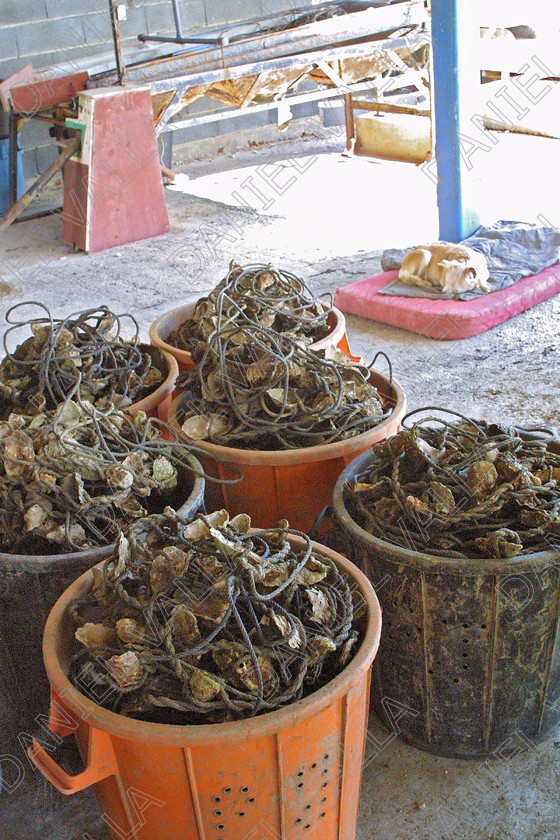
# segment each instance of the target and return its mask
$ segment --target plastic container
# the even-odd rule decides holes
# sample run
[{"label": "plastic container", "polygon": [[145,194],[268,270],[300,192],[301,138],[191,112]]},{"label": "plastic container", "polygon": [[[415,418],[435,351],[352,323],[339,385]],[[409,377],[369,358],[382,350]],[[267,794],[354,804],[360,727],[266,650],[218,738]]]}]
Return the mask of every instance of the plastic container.
[{"label": "plastic container", "polygon": [[[150,327],[149,334],[152,345],[172,355],[177,360],[180,371],[187,370],[195,366],[192,360],[190,352],[182,350],[166,342],[171,333],[192,317],[196,306],[196,302],[191,302],[171,310],[159,316]],[[328,320],[331,326],[331,332],[323,339],[311,345],[311,349],[315,351],[325,348],[333,343],[347,355],[351,356],[347,338],[345,317],[340,310],[333,308]]]},{"label": "plastic container", "polygon": [[[64,593],[51,612],[46,626],[43,653],[52,692],[50,728],[62,736],[74,733],[86,770],[70,777],[36,741],[27,754],[58,791],[69,795],[92,785],[112,838],[133,837],[137,840],[245,840],[249,837],[304,838],[311,840],[354,840],[367,723],[370,670],[380,640],[381,614],[374,591],[360,571],[341,556],[321,546],[315,546],[319,553],[332,559],[348,576],[366,603],[365,631],[362,643],[348,666],[332,681],[308,697],[281,710],[243,721],[195,726],[162,725],[133,720],[101,708],[76,690],[67,679],[73,632],[66,609],[71,600],[89,589],[92,574],[85,574]],[[291,543],[302,544],[295,536]]]},{"label": "plastic container", "polygon": [[[0,137],[0,216],[4,215],[10,207],[9,188],[9,139]],[[24,151],[18,147],[17,158],[17,197],[18,199],[25,193],[25,184],[23,168],[23,157]]]},{"label": "plastic container", "polygon": [[[176,359],[169,353],[163,350],[162,351],[167,367],[167,374],[165,379],[154,391],[144,398],[132,404],[126,409],[128,413],[142,410],[150,417],[156,417],[165,422],[167,418],[169,407],[171,403],[179,370]],[[153,358],[155,355],[155,349],[149,345],[141,344],[142,351],[150,354]]]},{"label": "plastic container", "polygon": [[[241,472],[244,478],[238,483],[223,484],[208,482],[206,499],[208,510],[225,507],[232,515],[243,512],[250,514],[254,527],[268,527],[276,525],[280,519],[287,519],[292,528],[308,532],[317,516],[330,501],[336,481],[342,469],[354,458],[373,444],[397,433],[406,410],[406,397],[400,385],[393,379],[391,384],[388,378],[376,370],[371,370],[370,380],[378,389],[386,405],[393,406],[393,412],[388,418],[370,430],[350,439],[323,445],[297,449],[268,451],[239,449],[221,446],[204,441],[197,441],[197,454],[207,474],[231,480]],[[169,408],[169,422],[182,437],[180,417],[183,399],[180,395]],[[205,452],[214,459],[204,458]]]},{"label": "plastic container", "polygon": [[[333,514],[328,537],[329,544],[344,553],[364,571],[375,587],[383,609],[384,632],[372,679],[372,703],[378,715],[395,731],[395,722],[387,716],[397,711],[401,739],[429,752],[456,758],[482,758],[491,754],[505,755],[523,749],[546,736],[560,721],[560,641],[559,637],[560,569],[557,551],[548,551],[506,559],[465,559],[435,556],[394,546],[365,532],[350,516],[343,500],[343,487],[370,466],[372,453],[362,454],[341,473],[333,494]],[[548,446],[560,452],[560,441],[554,440]],[[382,700],[391,698],[391,710]]]},{"label": "plastic container", "polygon": [[[59,555],[24,555],[0,554],[0,706],[2,713],[0,725],[4,734],[23,729],[36,730],[35,716],[47,707],[49,688],[42,664],[41,645],[43,631],[49,612],[61,594],[79,576],[110,554],[113,546],[105,546],[97,549]],[[185,487],[186,500],[179,510],[184,517],[193,517],[204,501],[204,478],[191,472],[185,474],[185,481],[190,482]],[[189,456],[189,460],[197,474],[202,472],[200,464],[194,456]],[[5,748],[5,734],[1,746]]]}]

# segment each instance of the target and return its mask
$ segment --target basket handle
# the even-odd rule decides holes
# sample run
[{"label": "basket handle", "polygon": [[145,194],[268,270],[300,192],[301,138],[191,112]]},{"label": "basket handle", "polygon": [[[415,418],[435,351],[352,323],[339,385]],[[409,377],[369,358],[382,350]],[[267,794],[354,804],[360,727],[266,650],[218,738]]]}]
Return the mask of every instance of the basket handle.
[{"label": "basket handle", "polygon": [[117,775],[119,771],[110,736],[105,732],[95,729],[90,729],[88,748],[88,760],[85,770],[75,775],[69,775],[60,766],[44,749],[34,737],[32,741],[32,746],[28,748],[27,753],[29,758],[46,779],[61,793],[65,795],[71,795],[81,791],[112,775]]}]

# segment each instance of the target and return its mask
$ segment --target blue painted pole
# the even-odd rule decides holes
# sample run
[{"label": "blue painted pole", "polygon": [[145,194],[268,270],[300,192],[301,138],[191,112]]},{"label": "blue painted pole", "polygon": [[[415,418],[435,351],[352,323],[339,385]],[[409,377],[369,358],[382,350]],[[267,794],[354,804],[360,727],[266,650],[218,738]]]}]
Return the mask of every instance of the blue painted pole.
[{"label": "blue painted pole", "polygon": [[461,142],[462,126],[467,126],[476,109],[477,94],[480,86],[480,73],[477,58],[477,37],[479,32],[475,15],[477,4],[469,0],[432,0],[432,32],[433,76],[436,143],[435,147],[438,177],[437,195],[440,239],[457,242],[469,236],[479,226],[478,195],[476,171],[461,154]]}]

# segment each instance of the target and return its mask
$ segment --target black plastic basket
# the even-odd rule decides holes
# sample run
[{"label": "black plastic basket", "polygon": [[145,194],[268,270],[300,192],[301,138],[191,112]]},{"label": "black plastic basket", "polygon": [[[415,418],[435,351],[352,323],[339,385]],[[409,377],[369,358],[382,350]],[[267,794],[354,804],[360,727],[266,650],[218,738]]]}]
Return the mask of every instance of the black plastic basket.
[{"label": "black plastic basket", "polygon": [[[373,665],[372,702],[377,713],[403,740],[429,752],[454,758],[482,758],[494,753],[507,755],[546,737],[560,720],[560,551],[554,550],[502,559],[465,559],[435,556],[399,547],[372,536],[353,521],[344,504],[343,488],[369,467],[374,456],[370,451],[350,462],[336,483],[327,543],[357,564],[372,581],[383,610],[383,629],[379,652]],[[560,440],[551,438],[548,447],[560,453]]]}]

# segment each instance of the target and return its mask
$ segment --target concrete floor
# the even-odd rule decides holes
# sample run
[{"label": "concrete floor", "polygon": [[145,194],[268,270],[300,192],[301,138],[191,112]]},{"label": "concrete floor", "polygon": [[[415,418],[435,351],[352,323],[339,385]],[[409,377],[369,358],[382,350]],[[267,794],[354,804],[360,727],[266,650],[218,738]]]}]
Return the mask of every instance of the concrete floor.
[{"label": "concrete floor", "polygon": [[[55,316],[105,302],[117,312],[134,311],[146,339],[148,325],[161,312],[206,293],[223,275],[231,258],[243,262],[274,262],[304,276],[315,291],[328,291],[379,271],[379,254],[384,247],[406,246],[438,238],[434,183],[420,167],[342,157],[343,136],[336,129],[321,140],[290,141],[252,149],[212,161],[193,163],[167,194],[172,230],[169,235],[90,256],[72,252],[61,240],[61,216],[12,225],[0,243],[0,306],[3,313],[18,300],[42,300]],[[560,742],[553,737],[514,757],[475,762],[437,758],[400,743],[372,717],[366,759],[357,840],[554,840],[560,836],[558,827]],[[554,298],[478,337],[458,342],[435,343],[403,331],[350,316],[347,323],[352,349],[370,359],[379,348],[388,351],[412,409],[429,403],[451,407],[467,413],[525,425],[560,424],[560,409],[554,360],[560,352],[558,333],[560,298]],[[535,222],[540,215],[560,226],[560,208],[551,182],[558,142],[500,134],[498,144],[475,160],[482,187],[483,222],[503,217]],[[24,778],[17,790],[1,794],[0,840],[106,840],[106,829],[89,793],[65,798],[54,792],[13,745],[0,744],[0,753],[12,753],[24,769]]]}]

